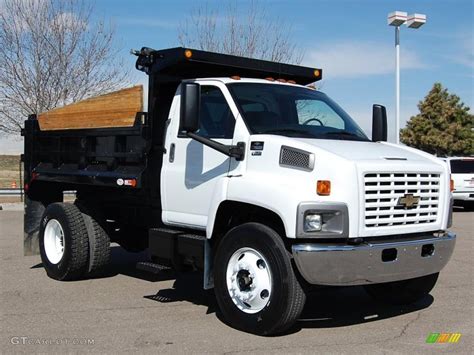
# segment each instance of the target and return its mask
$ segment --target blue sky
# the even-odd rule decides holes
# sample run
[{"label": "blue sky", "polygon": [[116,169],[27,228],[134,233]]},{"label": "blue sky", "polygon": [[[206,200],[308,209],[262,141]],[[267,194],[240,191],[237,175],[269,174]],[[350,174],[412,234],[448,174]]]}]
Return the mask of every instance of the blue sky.
[{"label": "blue sky", "polygon": [[[394,138],[394,106],[395,96],[394,67],[395,63],[394,28],[387,26],[386,17],[389,12],[396,10],[427,14],[427,24],[416,30],[403,27],[401,31],[401,112],[402,127],[409,117],[417,113],[417,104],[427,93],[435,82],[440,82],[452,92],[458,95],[471,108],[474,104],[474,9],[472,0],[452,0],[448,1],[408,0],[391,1],[369,0],[314,0],[310,1],[286,0],[271,1],[260,1],[267,9],[270,18],[282,18],[292,26],[292,34],[295,41],[306,52],[303,64],[323,68],[325,77],[321,89],[333,98],[355,118],[366,132],[370,133],[372,103],[379,103],[387,106],[390,127],[389,138]],[[200,2],[187,0],[159,1],[144,0],[96,0],[95,15],[111,20],[116,28],[118,43],[122,49],[121,53],[133,72],[134,57],[128,54],[130,49],[145,46],[159,49],[178,45],[177,28]],[[17,144],[7,146],[0,140],[0,153],[19,148]],[[136,83],[146,81],[146,75],[137,72],[133,79]],[[244,10],[250,1],[238,1],[238,6]],[[205,1],[212,7],[221,3],[216,0]]]}]

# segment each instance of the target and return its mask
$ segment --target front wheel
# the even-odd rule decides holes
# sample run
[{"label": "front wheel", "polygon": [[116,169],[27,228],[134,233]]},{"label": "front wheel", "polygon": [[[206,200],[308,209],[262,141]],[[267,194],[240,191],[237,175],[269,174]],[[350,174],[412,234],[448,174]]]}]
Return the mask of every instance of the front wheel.
[{"label": "front wheel", "polygon": [[273,229],[258,223],[246,223],[229,231],[218,245],[214,266],[215,288],[216,298],[224,320],[233,327],[255,334],[268,335],[283,332],[294,324],[299,316],[305,304],[305,294],[294,273],[291,263],[291,258],[281,238]]},{"label": "front wheel", "polygon": [[428,295],[435,285],[438,279],[439,273],[429,275],[412,279],[364,286],[365,289],[369,295],[376,300],[382,302],[397,305],[405,305],[413,303]]}]

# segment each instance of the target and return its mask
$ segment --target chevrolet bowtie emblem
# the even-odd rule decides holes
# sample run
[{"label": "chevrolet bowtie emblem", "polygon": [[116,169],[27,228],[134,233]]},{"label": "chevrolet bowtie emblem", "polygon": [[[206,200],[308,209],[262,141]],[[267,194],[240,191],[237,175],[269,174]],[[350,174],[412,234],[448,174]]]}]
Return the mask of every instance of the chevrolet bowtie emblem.
[{"label": "chevrolet bowtie emblem", "polygon": [[399,198],[398,201],[398,205],[400,205],[407,209],[411,208],[416,207],[421,197],[415,196],[412,194],[405,194],[405,195]]}]

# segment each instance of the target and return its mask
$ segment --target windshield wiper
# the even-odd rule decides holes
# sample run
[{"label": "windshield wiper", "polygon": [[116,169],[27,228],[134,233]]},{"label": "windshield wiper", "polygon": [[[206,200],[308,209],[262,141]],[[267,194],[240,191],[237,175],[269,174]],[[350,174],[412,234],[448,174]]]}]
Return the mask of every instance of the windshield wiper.
[{"label": "windshield wiper", "polygon": [[263,132],[259,132],[259,134],[270,134],[274,133],[277,134],[281,133],[282,134],[284,133],[301,134],[307,137],[315,138],[315,135],[312,134],[304,130],[293,129],[289,128],[284,128],[280,129],[276,129],[268,130]]},{"label": "windshield wiper", "polygon": [[354,133],[346,131],[332,131],[328,132],[325,132],[324,135],[337,135],[351,137],[358,138],[356,139],[361,140],[365,141],[366,139]]}]

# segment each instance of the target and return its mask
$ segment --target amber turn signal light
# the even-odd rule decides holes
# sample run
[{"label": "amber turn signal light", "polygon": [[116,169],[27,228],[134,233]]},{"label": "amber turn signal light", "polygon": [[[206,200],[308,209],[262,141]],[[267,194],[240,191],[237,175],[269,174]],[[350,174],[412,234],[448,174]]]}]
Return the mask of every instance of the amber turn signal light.
[{"label": "amber turn signal light", "polygon": [[455,190],[454,185],[454,181],[451,177],[450,182],[450,191],[453,192]]},{"label": "amber turn signal light", "polygon": [[190,59],[192,56],[192,51],[188,49],[186,50],[185,50],[184,54],[187,59]]},{"label": "amber turn signal light", "polygon": [[322,196],[326,196],[330,195],[331,189],[331,182],[328,180],[318,180],[317,183],[317,194]]}]

